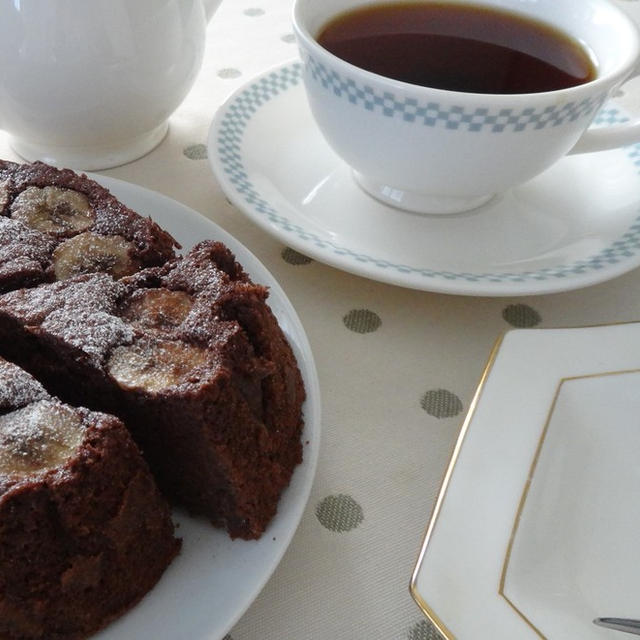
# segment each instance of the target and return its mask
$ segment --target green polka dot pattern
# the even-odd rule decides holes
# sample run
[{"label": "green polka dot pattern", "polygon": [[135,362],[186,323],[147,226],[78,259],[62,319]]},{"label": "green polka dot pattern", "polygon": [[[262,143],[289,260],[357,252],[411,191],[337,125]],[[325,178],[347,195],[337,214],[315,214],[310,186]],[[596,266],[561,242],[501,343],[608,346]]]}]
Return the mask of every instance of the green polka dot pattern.
[{"label": "green polka dot pattern", "polygon": [[355,309],[357,310],[352,310],[343,317],[343,322],[346,327],[352,331],[362,334],[373,332],[377,330],[382,324],[380,317],[375,313],[366,309]]},{"label": "green polka dot pattern", "polygon": [[305,265],[311,263],[312,259],[288,247],[282,250],[281,256],[285,262],[291,265],[297,266],[301,265]]},{"label": "green polka dot pattern", "polygon": [[442,640],[442,636],[432,624],[425,620],[421,620],[412,627],[407,636],[407,640]]},{"label": "green polka dot pattern", "polygon": [[449,391],[442,389],[428,390],[421,399],[421,406],[428,414],[438,418],[449,418],[457,415],[462,411],[463,407],[462,403],[458,397]]},{"label": "green polka dot pattern", "polygon": [[225,68],[219,70],[217,74],[219,78],[229,79],[236,78],[243,74],[238,69],[232,68]]},{"label": "green polka dot pattern", "polygon": [[503,311],[502,315],[505,321],[517,328],[529,328],[535,326],[541,322],[541,317],[534,309],[527,305],[523,304],[514,304],[506,307]]},{"label": "green polka dot pattern", "polygon": [[206,145],[202,144],[196,144],[186,147],[183,151],[184,155],[188,158],[194,160],[200,160],[207,159],[208,153]]},{"label": "green polka dot pattern", "polygon": [[320,501],[316,508],[316,515],[320,523],[327,529],[340,534],[357,528],[365,518],[361,507],[351,496],[343,494],[339,494],[329,496]]}]

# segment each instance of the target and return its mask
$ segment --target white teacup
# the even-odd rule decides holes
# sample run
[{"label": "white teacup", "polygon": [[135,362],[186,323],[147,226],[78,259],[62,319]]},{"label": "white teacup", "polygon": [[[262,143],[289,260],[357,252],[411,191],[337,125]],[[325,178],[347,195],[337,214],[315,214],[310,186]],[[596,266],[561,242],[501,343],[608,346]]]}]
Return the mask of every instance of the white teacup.
[{"label": "white teacup", "polygon": [[[597,76],[589,82],[560,90],[521,94],[481,94],[436,89],[398,81],[361,69],[333,55],[315,41],[320,31],[331,19],[344,12],[359,7],[382,3],[378,0],[295,0],[293,24],[304,65],[304,82],[313,116],[330,146],[353,169],[356,180],[368,193],[390,205],[423,213],[454,213],[478,207],[500,192],[533,178],[568,153],[602,150],[640,141],[640,121],[594,131],[589,125],[607,98],[636,71],[640,58],[640,33],[630,17],[606,0],[474,0],[473,4],[510,10],[553,25],[583,44],[594,58]],[[383,5],[404,0],[382,0]],[[447,0],[451,3],[465,4],[464,0]]]},{"label": "white teacup", "polygon": [[0,84],[0,127],[9,133],[11,147],[26,160],[41,160],[60,166],[91,170],[108,168],[134,160],[152,150],[166,135],[169,115],[179,106],[194,82],[201,65],[204,50],[206,23],[221,0],[0,0],[0,61],[2,77]]}]

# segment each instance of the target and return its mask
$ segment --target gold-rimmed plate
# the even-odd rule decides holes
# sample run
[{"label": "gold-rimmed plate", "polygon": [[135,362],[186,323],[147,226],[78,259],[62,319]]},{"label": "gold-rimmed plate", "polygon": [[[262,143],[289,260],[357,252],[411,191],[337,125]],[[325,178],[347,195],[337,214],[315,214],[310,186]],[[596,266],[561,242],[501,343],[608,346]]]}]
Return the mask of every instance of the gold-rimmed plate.
[{"label": "gold-rimmed plate", "polygon": [[411,580],[410,591],[419,606],[446,638],[470,639],[611,638],[611,631],[592,625],[596,616],[637,617],[640,588],[640,545],[636,544],[640,520],[640,466],[637,461],[640,450],[640,322],[605,326],[564,329],[517,330],[506,333],[495,346],[459,436],[434,509]]}]

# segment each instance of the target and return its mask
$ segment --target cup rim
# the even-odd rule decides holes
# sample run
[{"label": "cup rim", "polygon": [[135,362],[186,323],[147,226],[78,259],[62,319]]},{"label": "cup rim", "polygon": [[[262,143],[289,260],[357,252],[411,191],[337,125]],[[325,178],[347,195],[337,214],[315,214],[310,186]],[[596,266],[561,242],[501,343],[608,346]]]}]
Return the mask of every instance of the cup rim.
[{"label": "cup rim", "polygon": [[[508,100],[516,102],[525,98],[531,100],[537,96],[540,100],[551,96],[555,98],[564,97],[576,98],[583,93],[593,94],[621,83],[640,70],[640,29],[627,14],[608,0],[596,0],[616,13],[619,18],[626,22],[633,36],[633,55],[629,55],[627,61],[605,75],[598,75],[592,80],[574,86],[548,91],[521,93],[485,93],[451,90],[415,84],[381,75],[357,66],[332,53],[321,45],[302,22],[300,14],[302,3],[309,0],[294,0],[292,15],[292,25],[299,44],[304,46],[318,56],[326,58],[351,73],[360,75],[366,79],[399,91],[424,93],[426,95],[460,100],[466,97],[483,100],[487,102],[504,102]],[[472,0],[471,4],[481,5],[485,4],[483,0]],[[379,0],[376,4],[383,4],[385,0]]]}]

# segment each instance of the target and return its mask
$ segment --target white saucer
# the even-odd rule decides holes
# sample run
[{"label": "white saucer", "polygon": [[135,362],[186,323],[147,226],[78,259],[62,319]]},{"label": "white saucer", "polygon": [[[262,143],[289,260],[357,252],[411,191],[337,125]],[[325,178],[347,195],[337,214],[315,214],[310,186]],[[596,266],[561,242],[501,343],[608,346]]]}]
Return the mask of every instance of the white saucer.
[{"label": "white saucer", "polygon": [[[373,199],[357,186],[347,165],[333,153],[316,127],[307,104],[298,61],[291,61],[260,75],[232,94],[215,116],[209,135],[209,158],[215,175],[229,199],[260,227],[294,249],[337,268],[380,281],[411,288],[457,294],[501,296],[538,294],[570,290],[609,280],[640,265],[640,144],[617,150],[566,157],[539,177],[498,197],[472,212],[447,216],[425,216],[394,209]],[[597,118],[600,125],[613,124],[627,119],[618,107],[610,102]]]}]

